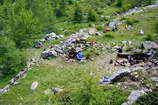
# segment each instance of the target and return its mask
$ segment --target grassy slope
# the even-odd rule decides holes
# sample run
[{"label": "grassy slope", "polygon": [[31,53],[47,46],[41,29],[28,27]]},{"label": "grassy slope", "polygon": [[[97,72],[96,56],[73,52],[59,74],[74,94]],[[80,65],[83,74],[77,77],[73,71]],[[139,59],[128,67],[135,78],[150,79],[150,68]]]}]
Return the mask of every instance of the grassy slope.
[{"label": "grassy slope", "polygon": [[[49,61],[45,61],[41,64],[38,66],[34,67],[34,69],[28,73],[28,76],[24,79],[20,81],[22,82],[18,85],[12,88],[13,89],[2,97],[0,97],[0,103],[3,103],[3,105],[11,104],[16,105],[22,103],[22,105],[42,105],[47,103],[49,105],[50,102],[44,100],[49,97],[46,95],[44,95],[44,91],[49,88],[56,87],[62,87],[66,88],[71,89],[81,88],[84,84],[83,84],[86,77],[90,75],[91,71],[92,72],[94,73],[94,77],[97,81],[105,74],[110,74],[117,68],[111,66],[107,64],[112,56],[113,55],[103,55],[99,57],[93,62],[88,62],[84,64],[80,64],[76,63],[70,64],[63,62],[63,59],[59,58],[54,59]],[[39,85],[36,91],[34,92],[30,90],[30,87],[32,83],[32,82],[37,81],[39,82]]]},{"label": "grassy slope", "polygon": [[[50,105],[52,100],[53,100],[52,95],[44,95],[44,90],[45,90],[52,87],[62,87],[72,89],[79,88],[83,86],[83,83],[86,77],[90,75],[90,72],[95,72],[95,77],[94,75],[95,80],[98,80],[104,75],[110,74],[118,68],[112,67],[106,63],[111,59],[109,58],[115,57],[115,55],[111,55],[111,54],[107,52],[101,56],[97,57],[94,62],[88,62],[84,64],[80,64],[76,63],[70,64],[65,63],[61,58],[56,58],[49,61],[44,61],[42,64],[38,65],[31,70],[28,74],[26,78],[22,80],[20,84],[14,87],[7,93],[2,96],[0,96],[0,105],[6,105],[10,104],[15,105]],[[144,13],[144,17],[139,14],[136,14],[131,17],[136,18],[140,20],[139,24],[135,24],[135,28],[141,28],[145,30],[145,32],[155,33],[154,32],[154,30],[153,25],[157,18],[152,19],[154,18],[152,17],[158,16],[158,8],[156,8]],[[119,35],[121,34],[117,32],[116,33],[112,33],[113,39],[112,38],[102,37],[97,37],[91,38],[97,40],[101,42],[107,42],[115,41],[115,42],[123,40],[131,40],[141,42],[144,36],[139,36],[134,34],[138,31],[137,30],[135,31],[124,31],[123,35]],[[31,83],[35,81],[39,81],[39,85],[36,91],[31,91],[30,89]],[[30,52],[35,52],[34,54],[40,53],[39,49]],[[0,86],[3,86],[3,82],[1,85]],[[65,28],[62,25],[63,29]]]}]

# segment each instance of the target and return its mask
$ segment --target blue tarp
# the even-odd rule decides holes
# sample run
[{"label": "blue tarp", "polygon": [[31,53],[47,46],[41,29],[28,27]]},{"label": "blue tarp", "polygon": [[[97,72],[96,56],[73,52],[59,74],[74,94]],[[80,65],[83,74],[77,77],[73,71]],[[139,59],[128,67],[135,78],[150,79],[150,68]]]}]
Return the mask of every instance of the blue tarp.
[{"label": "blue tarp", "polygon": [[117,25],[115,22],[110,22],[109,25],[109,27],[113,27]]},{"label": "blue tarp", "polygon": [[82,52],[78,52],[76,56],[78,60],[82,60],[85,56],[84,55]]},{"label": "blue tarp", "polygon": [[36,42],[35,48],[38,48],[43,47],[43,43],[42,42],[38,42],[37,44]]}]

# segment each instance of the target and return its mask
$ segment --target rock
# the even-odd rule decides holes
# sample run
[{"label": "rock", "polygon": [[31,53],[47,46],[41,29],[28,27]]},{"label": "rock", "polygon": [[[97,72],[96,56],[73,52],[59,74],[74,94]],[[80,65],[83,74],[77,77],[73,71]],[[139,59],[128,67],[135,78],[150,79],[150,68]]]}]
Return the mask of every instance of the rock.
[{"label": "rock", "polygon": [[64,35],[59,35],[60,38],[64,38]]},{"label": "rock", "polygon": [[47,95],[52,93],[52,90],[50,89],[48,89],[44,91],[44,94]]},{"label": "rock", "polygon": [[129,46],[132,45],[132,41],[125,41],[127,40],[121,42],[121,43]]},{"label": "rock", "polygon": [[156,82],[158,82],[158,77],[151,77],[152,80]]},{"label": "rock", "polygon": [[146,92],[152,91],[148,89],[141,89],[143,90],[138,90],[132,91],[128,98],[128,101],[122,104],[123,105],[131,105],[135,103],[138,99],[139,97],[145,94],[146,94]]},{"label": "rock", "polygon": [[142,35],[144,35],[144,32],[141,28],[140,33]]},{"label": "rock", "polygon": [[151,77],[151,81],[152,79],[155,83],[156,81],[156,86],[158,86],[158,77]]},{"label": "rock", "polygon": [[10,85],[6,85],[3,89],[0,89],[0,94],[3,94],[9,91],[10,89]]},{"label": "rock", "polygon": [[95,34],[99,36],[103,35],[102,34],[101,32],[96,32]]},{"label": "rock", "polygon": [[37,87],[38,86],[38,82],[33,82],[31,86],[31,90],[35,90]]},{"label": "rock", "polygon": [[109,24],[109,28],[110,26],[111,28],[118,25],[117,24],[117,23],[113,21],[114,22],[110,22]]},{"label": "rock", "polygon": [[143,46],[145,49],[158,48],[158,46],[155,42],[147,41],[143,43]]},{"label": "rock", "polygon": [[97,29],[96,31],[96,28],[90,28],[88,33],[91,35],[96,33]]},{"label": "rock", "polygon": [[64,90],[65,89],[59,88],[52,88],[52,90],[54,93],[55,94]]},{"label": "rock", "polygon": [[124,76],[126,76],[131,73],[131,70],[127,69],[121,69],[117,71],[111,76],[107,76],[103,77],[103,80],[102,78],[101,83],[109,83],[118,81],[118,80]]}]

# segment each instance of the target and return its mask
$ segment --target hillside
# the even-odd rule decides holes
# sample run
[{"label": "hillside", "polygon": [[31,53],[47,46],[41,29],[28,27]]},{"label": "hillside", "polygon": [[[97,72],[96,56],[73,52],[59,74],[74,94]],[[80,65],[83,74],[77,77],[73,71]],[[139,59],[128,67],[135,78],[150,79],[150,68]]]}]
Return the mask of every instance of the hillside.
[{"label": "hillside", "polygon": [[[156,105],[158,102],[157,98],[158,58],[158,7],[157,2],[151,1],[131,0],[128,5],[128,0],[98,0],[94,1],[84,0],[64,0],[60,2],[57,0],[52,1],[48,0],[46,4],[41,0],[41,6],[40,2],[29,0],[30,6],[29,12],[25,7],[26,0],[21,0],[21,3],[14,1],[14,5],[7,10],[6,19],[4,19],[4,11],[7,5],[12,5],[10,0],[1,2],[1,11],[2,28],[0,32],[2,37],[0,41],[1,47],[0,57],[2,62],[0,68],[0,105],[129,105]],[[53,4],[53,8],[49,7],[51,3]],[[14,16],[13,20],[8,16]],[[20,4],[22,10],[18,9]],[[14,11],[18,10],[19,14]],[[46,16],[41,15],[46,13]],[[74,58],[73,54],[76,54]]]}]

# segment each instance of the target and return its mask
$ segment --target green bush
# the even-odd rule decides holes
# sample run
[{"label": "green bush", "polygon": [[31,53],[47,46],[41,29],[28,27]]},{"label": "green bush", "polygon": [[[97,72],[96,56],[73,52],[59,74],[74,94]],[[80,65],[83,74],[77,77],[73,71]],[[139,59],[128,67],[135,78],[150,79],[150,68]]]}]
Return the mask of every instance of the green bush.
[{"label": "green bush", "polygon": [[98,27],[97,25],[97,30],[99,31],[103,31],[104,30],[104,26],[103,25],[99,25]]},{"label": "green bush", "polygon": [[7,75],[11,75],[16,73],[22,69],[25,65],[26,61],[26,57],[25,59],[26,54],[22,51],[21,52],[18,48],[17,50],[14,42],[14,41],[11,40],[5,37],[1,37],[0,40],[0,72],[2,72],[5,76]]},{"label": "green bush", "polygon": [[93,22],[97,21],[97,15],[95,11],[90,10],[88,13],[88,20],[89,22]]},{"label": "green bush", "polygon": [[83,11],[78,7],[76,7],[74,15],[74,21],[76,21],[81,22],[83,19]]},{"label": "green bush", "polygon": [[117,0],[117,2],[116,6],[118,7],[122,7],[123,3],[122,0]]},{"label": "green bush", "polygon": [[155,25],[155,31],[158,35],[158,21]]},{"label": "green bush", "polygon": [[126,21],[127,26],[128,25],[132,25],[139,22],[137,19],[131,18],[127,18]]},{"label": "green bush", "polygon": [[152,35],[149,33],[144,37],[144,40],[151,41],[152,41],[156,40],[156,36]]},{"label": "green bush", "polygon": [[110,33],[105,33],[107,34],[104,34],[103,38],[110,38],[111,39],[115,37]]}]

